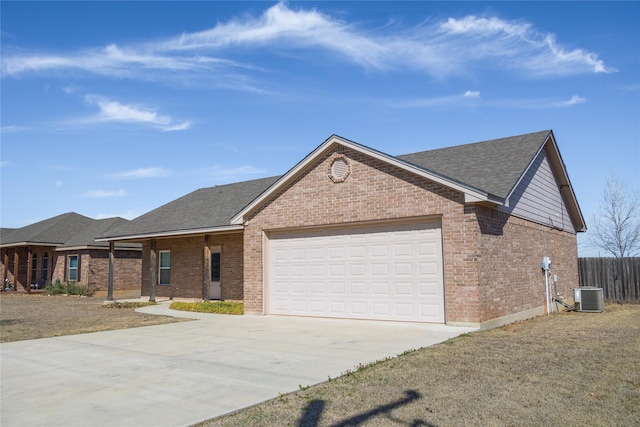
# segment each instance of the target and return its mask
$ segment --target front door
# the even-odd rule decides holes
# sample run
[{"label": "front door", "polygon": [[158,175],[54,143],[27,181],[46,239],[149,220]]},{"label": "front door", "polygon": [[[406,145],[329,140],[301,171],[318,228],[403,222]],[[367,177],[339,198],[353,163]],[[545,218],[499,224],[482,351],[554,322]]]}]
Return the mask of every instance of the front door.
[{"label": "front door", "polygon": [[221,247],[213,247],[211,250],[211,274],[209,288],[209,298],[212,300],[217,300],[221,299]]}]

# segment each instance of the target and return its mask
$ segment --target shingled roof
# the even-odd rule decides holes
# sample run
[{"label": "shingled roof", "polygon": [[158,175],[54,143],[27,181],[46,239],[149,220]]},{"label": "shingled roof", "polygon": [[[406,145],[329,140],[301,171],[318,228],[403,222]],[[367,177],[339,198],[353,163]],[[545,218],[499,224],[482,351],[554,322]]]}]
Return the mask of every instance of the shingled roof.
[{"label": "shingled roof", "polygon": [[[335,144],[347,145],[388,162],[392,163],[469,194],[469,201],[487,200],[500,204],[507,199],[530,165],[553,133],[549,130],[522,135],[396,156],[391,156],[334,135],[322,144],[285,175],[213,187],[199,189],[137,218],[128,223],[104,233],[98,240],[133,240],[147,237],[201,233],[232,226],[240,228],[245,214],[259,205],[307,165],[310,160]],[[576,204],[577,215],[582,216]]]},{"label": "shingled roof", "polygon": [[161,234],[170,234],[174,232],[194,233],[200,230],[207,230],[219,227],[228,227],[232,216],[272,185],[280,177],[271,177],[237,183],[199,189],[149,212],[135,219],[124,225],[111,230],[103,234],[103,238],[110,238],[142,236]]},{"label": "shingled roof", "polygon": [[546,130],[539,132],[504,138],[396,156],[396,158],[433,172],[462,184],[467,185],[503,199],[507,197],[547,139],[551,131]]},{"label": "shingled roof", "polygon": [[39,245],[58,246],[66,242],[88,226],[95,220],[90,218],[73,212],[69,212],[20,228],[14,230],[6,235],[2,234],[2,240],[0,246],[33,245]]},{"label": "shingled roof", "polygon": [[[77,233],[71,238],[57,248],[59,250],[67,250],[73,248],[94,248],[109,249],[109,242],[96,242],[95,238],[109,232],[110,229],[115,229],[130,222],[126,219],[118,217],[113,217],[99,220],[95,220],[89,225]],[[120,249],[141,249],[141,245],[134,243],[116,243],[115,248]]]}]

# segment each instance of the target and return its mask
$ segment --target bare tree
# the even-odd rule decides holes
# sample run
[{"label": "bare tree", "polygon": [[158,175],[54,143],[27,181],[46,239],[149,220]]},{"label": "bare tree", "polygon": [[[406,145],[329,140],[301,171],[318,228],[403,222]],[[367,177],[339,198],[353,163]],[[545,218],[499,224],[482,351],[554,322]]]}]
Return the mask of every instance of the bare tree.
[{"label": "bare tree", "polygon": [[597,247],[618,258],[633,256],[640,252],[640,196],[637,190],[628,190],[614,175],[610,175],[603,196],[603,203],[600,207],[600,212],[593,216],[589,242],[590,246]]}]

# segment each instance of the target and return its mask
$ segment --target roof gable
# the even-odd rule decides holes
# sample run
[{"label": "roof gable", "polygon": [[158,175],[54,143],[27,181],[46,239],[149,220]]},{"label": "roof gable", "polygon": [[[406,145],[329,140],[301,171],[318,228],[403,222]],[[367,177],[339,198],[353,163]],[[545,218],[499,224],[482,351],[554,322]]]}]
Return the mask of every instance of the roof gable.
[{"label": "roof gable", "polygon": [[265,191],[232,218],[232,224],[242,224],[243,218],[289,183],[295,179],[306,170],[306,168],[325,153],[335,149],[336,145],[344,146],[374,158],[391,164],[402,169],[406,170],[463,193],[467,202],[474,202],[481,201],[492,202],[487,193],[472,187],[462,182],[458,182],[427,169],[362,145],[338,136],[333,135],[308,155],[300,162],[276,181]]}]

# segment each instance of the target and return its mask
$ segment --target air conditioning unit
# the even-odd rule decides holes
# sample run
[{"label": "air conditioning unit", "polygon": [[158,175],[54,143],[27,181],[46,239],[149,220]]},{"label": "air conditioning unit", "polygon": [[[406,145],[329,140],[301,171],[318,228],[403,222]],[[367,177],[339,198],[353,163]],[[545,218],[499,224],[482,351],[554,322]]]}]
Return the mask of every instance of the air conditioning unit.
[{"label": "air conditioning unit", "polygon": [[574,300],[578,311],[587,312],[604,312],[604,296],[602,288],[594,287],[581,287],[574,289]]}]

